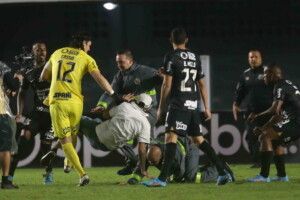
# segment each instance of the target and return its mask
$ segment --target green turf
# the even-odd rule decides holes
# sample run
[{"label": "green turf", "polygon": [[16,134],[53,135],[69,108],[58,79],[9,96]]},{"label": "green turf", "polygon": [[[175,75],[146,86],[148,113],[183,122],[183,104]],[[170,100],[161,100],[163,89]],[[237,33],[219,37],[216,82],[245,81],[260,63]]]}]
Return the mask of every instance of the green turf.
[{"label": "green turf", "polygon": [[[18,190],[0,190],[0,200],[16,200],[20,199],[43,200],[57,200],[61,199],[68,200],[98,200],[113,199],[120,200],[124,199],[133,200],[137,199],[142,200],[154,199],[159,200],[171,199],[189,200],[195,199],[206,200],[245,200],[250,199],[269,200],[287,200],[300,199],[300,174],[299,172],[300,164],[287,164],[287,171],[290,178],[290,182],[264,183],[245,183],[244,179],[249,178],[259,173],[259,169],[249,169],[249,165],[233,165],[231,166],[236,175],[236,182],[227,184],[224,186],[215,186],[215,183],[197,184],[169,184],[163,188],[149,188],[140,184],[135,186],[120,186],[116,183],[123,182],[127,180],[128,176],[118,176],[115,172],[120,167],[111,167],[91,168],[86,170],[90,177],[91,183],[84,187],[75,187],[79,180],[74,170],[69,174],[64,174],[62,169],[58,168],[54,169],[54,184],[50,185],[42,185],[42,169],[17,169],[14,182],[21,188]],[[150,168],[149,172],[154,175],[158,175],[158,171],[154,168]],[[271,175],[275,175],[275,170],[272,165]]]}]

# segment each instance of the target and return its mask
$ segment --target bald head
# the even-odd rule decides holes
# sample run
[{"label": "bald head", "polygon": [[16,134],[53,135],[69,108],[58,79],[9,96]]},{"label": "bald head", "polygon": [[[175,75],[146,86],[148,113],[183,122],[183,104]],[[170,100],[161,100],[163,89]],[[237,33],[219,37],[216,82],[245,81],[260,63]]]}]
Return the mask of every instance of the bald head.
[{"label": "bald head", "polygon": [[151,146],[148,150],[147,155],[147,159],[151,165],[157,166],[160,162],[162,158],[162,152],[160,147],[156,146]]}]

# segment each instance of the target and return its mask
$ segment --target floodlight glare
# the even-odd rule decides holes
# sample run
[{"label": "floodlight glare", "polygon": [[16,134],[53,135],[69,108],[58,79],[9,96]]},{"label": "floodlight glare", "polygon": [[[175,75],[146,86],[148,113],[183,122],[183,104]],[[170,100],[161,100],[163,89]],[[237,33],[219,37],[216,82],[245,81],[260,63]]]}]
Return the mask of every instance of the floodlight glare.
[{"label": "floodlight glare", "polygon": [[108,10],[112,10],[116,8],[118,5],[110,2],[109,3],[105,3],[104,2],[103,7]]}]

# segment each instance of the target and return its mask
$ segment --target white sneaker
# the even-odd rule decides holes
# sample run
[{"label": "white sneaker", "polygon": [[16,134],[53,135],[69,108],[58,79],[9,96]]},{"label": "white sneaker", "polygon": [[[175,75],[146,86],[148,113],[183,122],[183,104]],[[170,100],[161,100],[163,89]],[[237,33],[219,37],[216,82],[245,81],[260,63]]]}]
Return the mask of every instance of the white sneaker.
[{"label": "white sneaker", "polygon": [[78,185],[76,186],[83,186],[87,185],[90,181],[89,177],[87,176],[89,175],[84,175],[81,179],[80,177],[80,181]]}]

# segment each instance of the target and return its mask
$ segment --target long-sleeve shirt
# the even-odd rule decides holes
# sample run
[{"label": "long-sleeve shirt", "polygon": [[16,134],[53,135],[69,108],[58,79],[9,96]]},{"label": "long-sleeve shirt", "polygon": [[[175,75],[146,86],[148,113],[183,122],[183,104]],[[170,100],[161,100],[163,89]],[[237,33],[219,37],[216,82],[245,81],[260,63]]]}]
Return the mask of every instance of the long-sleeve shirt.
[{"label": "long-sleeve shirt", "polygon": [[[126,71],[120,71],[115,75],[111,85],[113,89],[117,94],[122,95],[130,93],[137,95],[144,93],[149,94],[152,98],[153,106],[157,106],[157,102],[155,86],[161,84],[162,80],[160,77],[155,74],[157,71],[156,69],[146,66],[135,63]],[[102,105],[106,108],[113,105],[113,100],[109,94],[105,93],[101,95],[97,105],[98,106]]]},{"label": "long-sleeve shirt", "polygon": [[273,86],[269,86],[265,84],[263,72],[264,72],[264,66],[260,66],[260,67],[253,68],[249,68],[243,72],[243,73],[237,85],[235,93],[235,101],[239,106],[248,94],[249,96],[249,100],[247,103],[247,108],[249,112],[261,112],[267,109],[272,105],[273,97],[272,93],[273,89]]}]

